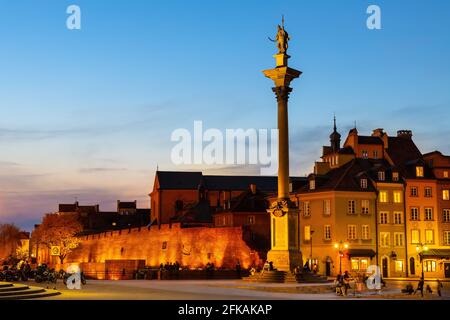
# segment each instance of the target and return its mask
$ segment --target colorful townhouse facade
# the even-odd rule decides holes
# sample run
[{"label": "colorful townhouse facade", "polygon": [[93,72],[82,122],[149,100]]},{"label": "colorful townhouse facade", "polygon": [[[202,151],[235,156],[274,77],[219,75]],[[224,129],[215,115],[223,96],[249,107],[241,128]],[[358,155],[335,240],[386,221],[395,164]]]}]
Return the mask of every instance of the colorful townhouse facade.
[{"label": "colorful townhouse facade", "polygon": [[450,166],[450,158],[438,152],[422,155],[412,139],[412,132],[408,130],[399,130],[396,136],[391,137],[382,129],[375,129],[370,136],[360,135],[356,128],[351,129],[342,147],[335,123],[330,139],[330,145],[323,147],[321,161],[315,164],[314,173],[309,176],[309,183],[293,193],[292,199],[298,199],[300,207],[301,251],[305,261],[316,267],[321,275],[333,276],[342,271],[364,272],[371,263],[379,266],[382,276],[386,278],[405,277],[420,277],[423,273],[425,277],[438,278],[450,277],[450,182],[449,178]]}]

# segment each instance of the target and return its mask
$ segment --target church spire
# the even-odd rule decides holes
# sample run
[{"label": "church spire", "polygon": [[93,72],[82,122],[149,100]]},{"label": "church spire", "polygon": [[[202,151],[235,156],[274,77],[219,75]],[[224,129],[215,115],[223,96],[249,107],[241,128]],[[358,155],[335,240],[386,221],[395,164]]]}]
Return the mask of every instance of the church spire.
[{"label": "church spire", "polygon": [[334,114],[333,125],[334,123],[332,135],[331,133],[330,138],[330,144],[333,152],[335,152],[339,151],[340,148],[341,136],[337,131],[336,121],[336,117]]}]

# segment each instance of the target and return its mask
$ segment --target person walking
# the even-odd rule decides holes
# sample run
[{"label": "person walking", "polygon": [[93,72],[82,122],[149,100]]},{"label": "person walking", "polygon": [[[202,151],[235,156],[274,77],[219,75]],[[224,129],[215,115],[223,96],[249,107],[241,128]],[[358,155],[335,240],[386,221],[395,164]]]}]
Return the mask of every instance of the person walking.
[{"label": "person walking", "polygon": [[437,291],[440,298],[442,295],[441,289],[443,288],[443,285],[439,279],[437,281]]},{"label": "person walking", "polygon": [[238,278],[241,278],[241,266],[239,261],[238,259],[236,266],[236,271]]},{"label": "person walking", "polygon": [[415,291],[414,292],[415,295],[417,291],[420,291],[421,293],[422,298],[423,296],[424,284],[424,280],[422,277],[419,281],[418,285]]}]

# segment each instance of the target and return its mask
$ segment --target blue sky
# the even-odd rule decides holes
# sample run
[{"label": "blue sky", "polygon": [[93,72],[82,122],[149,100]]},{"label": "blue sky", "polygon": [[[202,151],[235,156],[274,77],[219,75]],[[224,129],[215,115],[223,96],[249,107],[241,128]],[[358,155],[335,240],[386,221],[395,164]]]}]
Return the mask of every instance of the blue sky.
[{"label": "blue sky", "polygon": [[[339,129],[344,138],[355,120],[360,132],[367,134],[380,126],[393,135],[399,129],[412,129],[416,142],[423,152],[438,149],[449,155],[450,77],[450,1],[362,1],[144,1],[60,0],[0,1],[0,222],[12,222],[29,229],[45,212],[54,211],[60,202],[99,203],[104,210],[113,209],[116,199],[137,200],[146,208],[156,166],[163,170],[182,170],[190,167],[176,167],[170,163],[171,133],[176,128],[193,129],[193,120],[202,120],[205,128],[273,128],[276,124],[276,109],[270,81],[262,75],[261,70],[273,67],[274,45],[266,37],[274,37],[281,15],[285,13],[286,27],[292,38],[289,49],[291,66],[304,71],[300,80],[295,80],[290,101],[291,174],[305,175],[320,155],[322,145],[327,143],[333,115],[337,115]],[[66,29],[66,8],[71,4],[79,5],[82,13],[82,30]],[[366,9],[370,3],[379,5],[382,13],[382,30],[368,30]],[[211,168],[210,173],[257,173],[253,167],[219,168]]]}]

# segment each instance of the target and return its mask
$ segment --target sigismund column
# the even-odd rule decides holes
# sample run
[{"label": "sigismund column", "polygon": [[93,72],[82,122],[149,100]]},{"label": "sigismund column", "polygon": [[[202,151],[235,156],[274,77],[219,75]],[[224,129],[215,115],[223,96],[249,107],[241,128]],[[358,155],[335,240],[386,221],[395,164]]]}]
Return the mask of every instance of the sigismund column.
[{"label": "sigismund column", "polygon": [[298,78],[303,72],[288,67],[288,60],[290,57],[286,52],[290,38],[284,27],[284,18],[282,25],[278,25],[278,31],[275,40],[271,40],[277,43],[278,53],[274,55],[276,66],[275,68],[263,71],[264,75],[272,80],[275,86],[272,89],[276,96],[278,107],[278,131],[279,135],[278,148],[278,198],[273,202],[268,210],[271,220],[271,249],[268,253],[267,260],[272,262],[275,269],[282,271],[291,271],[297,266],[301,266],[301,257],[299,245],[299,230],[298,217],[299,211],[297,206],[290,200],[289,193],[289,141],[288,118],[288,101],[289,95],[292,89],[289,85],[293,79]]}]

